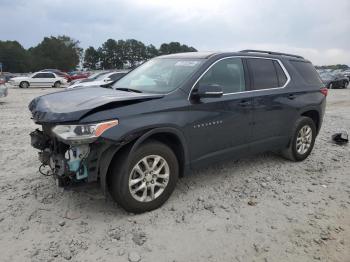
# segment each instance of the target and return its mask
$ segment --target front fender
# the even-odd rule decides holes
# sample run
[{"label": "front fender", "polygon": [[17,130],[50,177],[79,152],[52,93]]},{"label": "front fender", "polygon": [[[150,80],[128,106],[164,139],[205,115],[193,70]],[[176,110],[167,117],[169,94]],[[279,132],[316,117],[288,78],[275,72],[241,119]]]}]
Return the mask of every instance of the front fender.
[{"label": "front fender", "polygon": [[131,154],[145,141],[152,136],[158,134],[171,134],[176,136],[179,140],[181,144],[183,150],[184,158],[183,169],[182,171],[184,174],[188,172],[189,168],[189,156],[187,144],[183,133],[179,130],[175,128],[171,127],[158,127],[150,130],[138,131],[133,134],[130,134],[125,138],[118,144],[112,146],[107,150],[103,154],[101,158],[101,162],[99,166],[100,178],[100,183],[103,191],[106,193],[107,186],[106,182],[107,177],[108,169],[113,159],[114,155],[121,151],[126,145],[130,147],[126,153]]}]

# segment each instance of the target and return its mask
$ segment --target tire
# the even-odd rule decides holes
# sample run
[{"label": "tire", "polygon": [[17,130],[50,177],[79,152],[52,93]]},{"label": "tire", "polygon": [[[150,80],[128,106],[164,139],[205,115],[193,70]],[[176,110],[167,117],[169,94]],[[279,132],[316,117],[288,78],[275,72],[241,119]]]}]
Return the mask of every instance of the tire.
[{"label": "tire", "polygon": [[[288,147],[282,151],[282,154],[285,158],[296,162],[305,160],[310,154],[313,148],[315,142],[316,134],[316,127],[314,122],[311,118],[307,117],[301,117],[296,121],[290,142]],[[296,143],[302,143],[303,144],[300,137],[303,131],[305,131],[306,130],[310,130],[311,134],[311,138],[309,141],[305,142],[307,145],[306,147],[306,144],[303,151],[301,147],[298,148],[298,144]],[[305,137],[301,138],[306,140],[306,138]]]},{"label": "tire", "polygon": [[331,83],[328,85],[328,89],[333,89],[333,83]]},{"label": "tire", "polygon": [[56,88],[60,88],[61,86],[61,82],[58,81],[54,83],[54,87]]},{"label": "tire", "polygon": [[349,83],[348,81],[344,81],[343,86],[344,89],[346,89]]},{"label": "tire", "polygon": [[[122,155],[112,162],[108,182],[109,189],[113,199],[128,212],[137,213],[141,213],[153,210],[159,207],[168,199],[175,188],[179,174],[179,164],[177,158],[172,150],[166,145],[157,141],[151,140],[142,144],[132,153],[128,150],[121,151]],[[159,161],[156,167],[162,165],[158,175],[166,177],[167,172],[169,174],[166,180],[154,174],[147,172],[144,160],[151,166],[154,162],[151,161],[153,157]],[[151,198],[152,186],[154,190],[153,199]],[[154,184],[164,184],[164,188],[160,187]],[[137,188],[143,188],[143,190],[137,190]]]},{"label": "tire", "polygon": [[19,86],[21,88],[28,88],[29,87],[29,83],[25,81],[24,81],[20,83]]}]

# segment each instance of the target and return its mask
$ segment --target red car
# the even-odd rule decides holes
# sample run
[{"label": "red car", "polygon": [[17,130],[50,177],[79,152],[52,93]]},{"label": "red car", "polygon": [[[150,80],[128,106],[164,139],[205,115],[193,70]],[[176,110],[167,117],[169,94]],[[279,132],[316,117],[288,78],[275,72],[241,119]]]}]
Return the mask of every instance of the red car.
[{"label": "red car", "polygon": [[85,72],[72,72],[74,73],[70,74],[70,78],[71,80],[84,79],[89,77],[90,75],[89,73]]}]

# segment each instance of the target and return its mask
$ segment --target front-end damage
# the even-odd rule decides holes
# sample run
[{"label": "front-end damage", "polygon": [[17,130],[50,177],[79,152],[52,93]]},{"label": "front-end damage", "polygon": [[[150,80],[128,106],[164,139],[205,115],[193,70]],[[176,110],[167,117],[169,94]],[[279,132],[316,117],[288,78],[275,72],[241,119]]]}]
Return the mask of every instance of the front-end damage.
[{"label": "front-end damage", "polygon": [[[56,179],[58,185],[62,187],[66,187],[77,183],[92,182],[98,181],[101,175],[105,176],[109,163],[107,160],[106,155],[110,156],[111,151],[116,152],[120,145],[101,139],[91,140],[87,142],[81,141],[73,143],[70,141],[63,141],[52,131],[55,126],[42,124],[42,130],[37,129],[30,134],[31,140],[31,145],[35,148],[39,150],[38,154],[41,165],[39,169],[42,174],[51,175]],[[49,170],[46,172],[43,170]]]},{"label": "front-end damage", "polygon": [[[123,132],[119,132],[119,121],[117,113],[111,113],[110,109],[116,109],[154,99],[158,99],[164,96],[159,94],[136,93],[103,88],[92,87],[48,94],[33,99],[28,106],[34,122],[42,127],[40,130],[35,130],[30,134],[32,146],[39,150],[39,158],[42,164],[40,169],[44,174],[47,169],[57,180],[59,185],[64,186],[77,182],[91,182],[99,180],[104,191],[106,188],[106,176],[110,162],[118,150],[124,145],[134,139],[133,135],[123,137]],[[90,122],[89,117],[100,112],[105,112]],[[103,133],[109,129],[108,133]],[[118,136],[114,135],[118,132]]]}]

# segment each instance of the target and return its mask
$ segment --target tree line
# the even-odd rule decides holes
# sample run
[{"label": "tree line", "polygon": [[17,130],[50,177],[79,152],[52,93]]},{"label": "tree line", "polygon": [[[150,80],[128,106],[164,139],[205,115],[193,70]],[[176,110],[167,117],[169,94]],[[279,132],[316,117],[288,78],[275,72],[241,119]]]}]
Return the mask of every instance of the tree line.
[{"label": "tree line", "polygon": [[132,68],[145,61],[151,58],[161,55],[183,52],[193,52],[197,51],[194,47],[190,47],[186,45],[175,42],[165,43],[161,44],[160,48],[158,49],[152,44],[146,46],[145,44],[140,41],[134,39],[120,40],[109,39],[101,45],[103,46],[96,49],[91,46],[85,50],[83,67],[91,69],[111,69],[115,68],[119,69],[126,68]]},{"label": "tree line", "polygon": [[338,69],[345,70],[349,69],[349,66],[345,64],[338,64],[334,65],[327,65],[319,66],[315,66],[316,69],[327,69],[336,70]]},{"label": "tree line", "polygon": [[177,42],[162,43],[158,49],[153,44],[146,45],[140,41],[134,39],[120,40],[109,39],[96,49],[91,46],[84,51],[80,46],[80,42],[64,35],[58,36],[45,37],[37,46],[26,49],[17,41],[0,41],[0,63],[2,63],[3,71],[14,72],[20,73],[37,71],[46,68],[59,69],[63,71],[70,71],[74,70],[80,65],[89,70],[104,69],[113,69],[132,68],[149,59],[160,55],[183,52],[193,52],[198,50],[193,47]]}]

